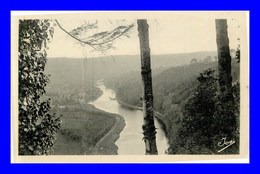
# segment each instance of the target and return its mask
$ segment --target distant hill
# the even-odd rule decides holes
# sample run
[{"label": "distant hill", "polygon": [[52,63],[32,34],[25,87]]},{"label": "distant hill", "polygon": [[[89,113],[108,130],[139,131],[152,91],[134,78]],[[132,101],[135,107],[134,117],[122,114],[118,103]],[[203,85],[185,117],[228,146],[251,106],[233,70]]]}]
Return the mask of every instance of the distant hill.
[{"label": "distant hill", "polygon": [[[47,87],[47,92],[56,93],[78,93],[81,91],[93,91],[93,89],[97,80],[120,75],[131,72],[140,72],[140,59],[139,55],[116,55],[118,56],[103,57],[83,59],[84,58],[48,58],[45,70],[46,74],[50,74],[50,83]],[[164,70],[167,68],[190,64],[191,60],[195,58],[199,61],[201,61],[209,56],[213,59],[217,52],[196,52],[194,53],[173,54],[157,55],[152,55],[151,57],[152,69],[158,69]]]},{"label": "distant hill", "polygon": [[[118,56],[113,56],[93,58],[84,59],[80,58],[49,58],[46,67],[46,72],[50,74],[59,74],[65,77],[64,75],[68,75],[70,77],[81,76],[82,66],[84,67],[85,76],[97,79],[103,78],[104,76],[111,75],[126,73],[133,71],[140,71],[140,55],[116,55]],[[202,60],[209,56],[213,59],[215,55],[216,57],[216,52],[196,52],[192,53],[173,54],[155,55],[151,55],[152,68],[167,67],[173,67],[177,66],[190,64],[192,59]]]}]

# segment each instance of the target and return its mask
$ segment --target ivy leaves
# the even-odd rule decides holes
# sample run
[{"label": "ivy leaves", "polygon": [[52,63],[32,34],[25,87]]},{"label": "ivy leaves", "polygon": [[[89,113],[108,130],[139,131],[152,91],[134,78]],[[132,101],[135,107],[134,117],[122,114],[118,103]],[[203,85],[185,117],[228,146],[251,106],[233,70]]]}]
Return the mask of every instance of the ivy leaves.
[{"label": "ivy leaves", "polygon": [[44,72],[47,53],[46,54],[47,44],[53,36],[54,31],[51,20],[20,20],[19,23],[19,91],[19,155],[37,155],[50,154],[55,136],[56,132],[59,130],[61,121],[59,117],[50,113],[51,106],[50,105],[50,98],[46,101],[42,101],[41,98],[45,93],[45,88],[49,82],[49,78]]}]

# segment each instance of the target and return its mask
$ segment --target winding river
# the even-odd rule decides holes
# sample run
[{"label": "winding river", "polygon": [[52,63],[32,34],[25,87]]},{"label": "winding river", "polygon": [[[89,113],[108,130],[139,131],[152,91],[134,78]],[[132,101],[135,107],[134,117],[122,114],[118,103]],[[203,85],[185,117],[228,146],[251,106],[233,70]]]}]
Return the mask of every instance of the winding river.
[{"label": "winding river", "polygon": [[[98,86],[102,91],[104,93],[100,97],[91,103],[97,108],[103,110],[107,112],[114,113],[121,115],[125,120],[126,125],[120,135],[119,139],[115,143],[118,148],[118,155],[145,155],[145,147],[143,139],[142,141],[143,136],[142,132],[143,116],[143,112],[139,110],[135,110],[126,108],[120,105],[116,100],[111,100],[115,98],[115,92],[111,89],[106,88],[103,83],[99,83]],[[155,119],[155,124],[157,133],[156,138],[158,153],[163,155],[167,149],[169,145],[165,133],[162,128],[157,119]]]}]

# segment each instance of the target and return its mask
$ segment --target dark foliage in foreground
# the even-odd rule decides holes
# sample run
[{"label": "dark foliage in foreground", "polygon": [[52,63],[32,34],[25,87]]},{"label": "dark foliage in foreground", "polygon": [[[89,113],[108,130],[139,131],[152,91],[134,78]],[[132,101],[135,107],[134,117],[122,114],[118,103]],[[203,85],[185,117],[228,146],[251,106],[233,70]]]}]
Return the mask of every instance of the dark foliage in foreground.
[{"label": "dark foliage in foreground", "polygon": [[223,141],[235,141],[236,143],[227,150],[221,152],[227,154],[234,153],[238,153],[239,150],[238,145],[239,130],[235,130],[228,135],[226,129],[235,126],[226,113],[236,112],[235,114],[239,116],[238,111],[239,113],[239,100],[238,96],[239,96],[238,84],[235,84],[233,88],[233,94],[237,100],[236,105],[228,108],[223,106],[220,94],[216,76],[213,69],[209,69],[201,73],[197,80],[197,86],[195,91],[189,99],[185,105],[184,110],[184,116],[182,120],[180,129],[178,131],[176,142],[171,145],[169,152],[175,154],[175,153],[182,154],[218,154],[223,147]]},{"label": "dark foliage in foreground", "polygon": [[46,61],[46,45],[52,36],[53,34],[53,28],[49,20],[20,20],[19,23],[19,155],[37,155],[50,154],[52,149],[55,136],[60,127],[60,118],[54,114],[50,114],[50,99],[44,100],[42,98],[45,93],[45,87],[49,82],[49,78],[44,72]]}]

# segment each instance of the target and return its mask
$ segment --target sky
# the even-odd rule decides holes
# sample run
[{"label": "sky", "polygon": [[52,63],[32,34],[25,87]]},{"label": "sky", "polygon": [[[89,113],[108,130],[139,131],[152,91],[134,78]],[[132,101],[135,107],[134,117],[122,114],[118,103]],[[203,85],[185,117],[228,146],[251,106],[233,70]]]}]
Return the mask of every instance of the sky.
[{"label": "sky", "polygon": [[85,58],[116,55],[135,55],[139,54],[139,44],[136,20],[138,18],[148,19],[149,29],[149,35],[151,54],[160,54],[185,53],[203,51],[216,51],[217,47],[216,43],[215,20],[217,18],[226,18],[228,22],[228,32],[230,44],[230,48],[235,48],[239,45],[237,38],[241,38],[241,26],[243,27],[241,19],[241,13],[232,12],[228,13],[224,12],[220,13],[197,13],[193,12],[179,13],[157,13],[153,14],[149,13],[126,13],[116,13],[112,14],[99,12],[99,14],[87,13],[79,17],[72,14],[62,15],[55,17],[63,27],[69,31],[79,26],[85,22],[92,22],[97,20],[99,28],[92,31],[92,33],[104,31],[112,29],[123,23],[117,19],[125,19],[124,24],[130,24],[134,22],[135,26],[131,31],[130,38],[122,37],[114,42],[115,50],[110,50],[105,53],[96,52],[90,47],[80,45],[77,41],[69,36],[56,25],[53,38],[48,46],[49,48],[47,52],[48,58],[60,57],[81,58]]}]

